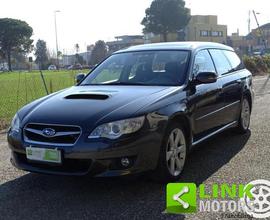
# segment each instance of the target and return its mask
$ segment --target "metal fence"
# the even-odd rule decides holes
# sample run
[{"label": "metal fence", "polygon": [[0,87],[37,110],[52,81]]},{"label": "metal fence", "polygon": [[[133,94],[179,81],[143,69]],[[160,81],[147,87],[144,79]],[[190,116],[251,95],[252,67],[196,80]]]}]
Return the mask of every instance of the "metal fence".
[{"label": "metal fence", "polygon": [[[39,72],[13,72],[11,73],[0,73],[0,130],[6,128],[9,124],[13,116],[21,107],[34,100],[47,95],[42,78]],[[43,75],[49,94],[74,85],[74,78],[77,72],[73,71],[58,71],[52,72],[46,71]]]}]

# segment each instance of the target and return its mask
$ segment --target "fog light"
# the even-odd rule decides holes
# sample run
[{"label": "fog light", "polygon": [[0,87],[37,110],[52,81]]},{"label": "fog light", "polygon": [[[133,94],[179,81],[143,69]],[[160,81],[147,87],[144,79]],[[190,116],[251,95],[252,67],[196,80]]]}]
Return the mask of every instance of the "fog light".
[{"label": "fog light", "polygon": [[127,158],[121,158],[121,162],[122,166],[127,167],[130,165],[130,160]]}]

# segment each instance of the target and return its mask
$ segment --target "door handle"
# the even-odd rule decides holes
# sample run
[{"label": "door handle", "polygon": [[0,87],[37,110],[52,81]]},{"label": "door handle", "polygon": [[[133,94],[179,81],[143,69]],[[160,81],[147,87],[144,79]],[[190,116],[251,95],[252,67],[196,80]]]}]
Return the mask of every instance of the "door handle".
[{"label": "door handle", "polygon": [[221,86],[218,87],[218,92],[222,92],[223,91],[223,87]]}]

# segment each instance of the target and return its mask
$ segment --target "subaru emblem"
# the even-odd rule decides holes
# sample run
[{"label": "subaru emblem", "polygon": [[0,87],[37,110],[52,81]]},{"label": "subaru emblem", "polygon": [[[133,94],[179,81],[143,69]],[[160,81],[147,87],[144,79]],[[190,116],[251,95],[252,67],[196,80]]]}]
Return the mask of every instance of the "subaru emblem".
[{"label": "subaru emblem", "polygon": [[53,137],[56,133],[56,131],[54,129],[50,128],[46,128],[44,129],[43,129],[42,133],[44,134],[42,135],[49,137]]}]

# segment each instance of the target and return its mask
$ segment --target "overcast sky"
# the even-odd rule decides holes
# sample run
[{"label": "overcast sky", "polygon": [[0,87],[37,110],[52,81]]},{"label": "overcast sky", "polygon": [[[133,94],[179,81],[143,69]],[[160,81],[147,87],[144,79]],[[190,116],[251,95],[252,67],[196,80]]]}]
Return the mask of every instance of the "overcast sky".
[{"label": "overcast sky", "polygon": [[[59,49],[63,52],[70,53],[74,52],[74,44],[79,43],[81,52],[86,50],[86,45],[91,44],[100,39],[107,41],[112,40],[117,36],[127,34],[142,34],[142,28],[140,23],[145,13],[145,9],[150,6],[151,0],[52,0],[9,0],[1,2],[1,17],[9,17],[24,20],[30,24],[34,30],[33,40],[44,39],[47,43],[49,48],[55,50],[54,14],[54,10],[61,10],[57,15]],[[247,22],[248,18],[248,11],[253,9],[259,12],[258,18],[261,25],[270,21],[270,0],[186,0],[187,7],[191,8],[192,15],[199,14],[205,15],[209,14],[218,15],[219,24],[227,24],[229,33],[236,32],[238,27],[241,34],[247,34],[248,28]],[[253,15],[251,21],[251,27],[255,28],[256,26]]]}]

